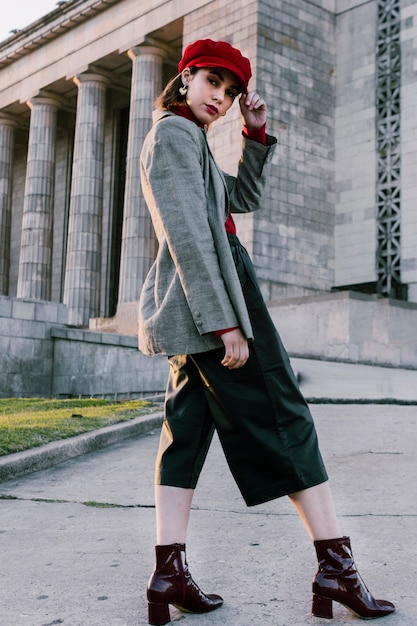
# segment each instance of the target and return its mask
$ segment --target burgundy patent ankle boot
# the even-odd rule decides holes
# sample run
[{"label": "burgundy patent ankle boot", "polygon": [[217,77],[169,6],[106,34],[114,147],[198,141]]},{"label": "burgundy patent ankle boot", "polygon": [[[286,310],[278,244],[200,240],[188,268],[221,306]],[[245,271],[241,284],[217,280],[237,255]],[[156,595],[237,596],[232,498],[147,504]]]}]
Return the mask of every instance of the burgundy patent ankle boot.
[{"label": "burgundy patent ankle boot", "polygon": [[332,602],[336,601],[345,606],[361,618],[368,619],[383,617],[395,611],[395,606],[390,602],[383,600],[376,600],[369,591],[356,568],[351,549],[349,536],[335,539],[316,541],[314,543],[317,555],[319,566],[318,570],[313,581],[313,593],[312,614],[318,617],[333,618]]},{"label": "burgundy patent ankle boot", "polygon": [[154,626],[161,626],[170,622],[169,604],[173,605],[180,610],[193,613],[204,613],[217,609],[223,604],[223,600],[220,596],[212,594],[208,595],[204,594],[193,580],[189,571],[186,560],[182,558],[181,552],[185,552],[185,544],[173,544],[169,545],[155,546],[156,556],[156,564],[155,569],[149,580],[147,591],[149,623]]}]

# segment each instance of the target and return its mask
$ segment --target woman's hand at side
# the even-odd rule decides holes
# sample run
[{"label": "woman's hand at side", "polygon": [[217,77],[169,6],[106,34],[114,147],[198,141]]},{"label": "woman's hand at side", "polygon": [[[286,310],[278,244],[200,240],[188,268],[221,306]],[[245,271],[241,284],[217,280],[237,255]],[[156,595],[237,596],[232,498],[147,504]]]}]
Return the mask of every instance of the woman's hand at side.
[{"label": "woman's hand at side", "polygon": [[244,336],[239,328],[238,328],[220,335],[225,347],[225,354],[223,360],[221,361],[222,365],[230,369],[239,369],[245,364],[249,356],[249,348],[247,339]]}]

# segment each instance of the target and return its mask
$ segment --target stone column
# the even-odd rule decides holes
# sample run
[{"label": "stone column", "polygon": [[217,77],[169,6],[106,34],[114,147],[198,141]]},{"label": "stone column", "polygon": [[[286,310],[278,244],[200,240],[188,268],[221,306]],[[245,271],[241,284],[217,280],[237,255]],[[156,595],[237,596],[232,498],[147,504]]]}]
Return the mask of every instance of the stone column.
[{"label": "stone column", "polygon": [[11,219],[12,195],[13,173],[13,161],[15,134],[15,129],[18,125],[17,120],[12,116],[4,113],[0,113],[0,295],[8,295],[9,281],[10,257]]},{"label": "stone column", "polygon": [[101,263],[104,142],[104,131],[106,90],[111,81],[108,77],[97,73],[85,73],[74,78],[78,91],[72,180],[64,293],[64,303],[69,307],[69,323],[76,326],[87,326],[90,318],[99,316]]},{"label": "stone column", "polygon": [[[140,154],[144,139],[152,124],[152,114],[154,102],[162,87],[162,64],[167,52],[155,46],[144,46],[130,49],[128,54],[133,64],[132,73],[131,96],[127,160],[126,181],[123,222],[119,296],[117,315],[130,317],[127,304],[138,301],[144,279],[155,257],[156,243],[153,228],[141,190],[140,179]],[[136,320],[136,308],[134,314]]]},{"label": "stone column", "polygon": [[51,96],[38,96],[27,102],[31,110],[23,215],[17,291],[17,297],[44,300],[50,300],[52,260],[52,239],[54,195],[56,131],[57,116],[59,101]]}]

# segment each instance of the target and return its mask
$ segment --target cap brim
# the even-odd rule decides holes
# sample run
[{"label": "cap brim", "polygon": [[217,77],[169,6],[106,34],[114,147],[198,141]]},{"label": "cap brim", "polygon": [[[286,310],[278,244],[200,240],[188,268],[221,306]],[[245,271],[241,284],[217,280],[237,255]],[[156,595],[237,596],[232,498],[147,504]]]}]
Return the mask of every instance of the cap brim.
[{"label": "cap brim", "polygon": [[205,67],[206,68],[223,68],[231,72],[236,76],[239,87],[239,92],[245,94],[248,92],[246,82],[242,76],[236,71],[236,67],[234,65],[225,63],[218,63],[212,62],[208,63],[204,62],[194,63],[190,62],[190,66],[201,68]]}]

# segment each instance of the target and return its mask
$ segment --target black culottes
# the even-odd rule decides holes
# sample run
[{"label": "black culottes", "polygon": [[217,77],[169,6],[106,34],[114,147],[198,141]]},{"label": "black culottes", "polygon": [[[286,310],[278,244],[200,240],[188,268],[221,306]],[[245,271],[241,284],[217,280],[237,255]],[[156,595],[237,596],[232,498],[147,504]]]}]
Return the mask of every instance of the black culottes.
[{"label": "black culottes", "polygon": [[230,235],[229,240],[254,332],[254,341],[249,344],[250,355],[246,364],[240,369],[230,370],[220,364],[224,354],[223,348],[202,353],[169,357],[170,368],[165,401],[165,412],[156,464],[155,483],[187,488],[195,488],[215,430],[218,435],[232,474],[246,504],[252,506],[325,482],[327,475],[320,453],[314,423],[308,407],[301,393],[285,350],[262,297],[250,258],[236,236]]}]

